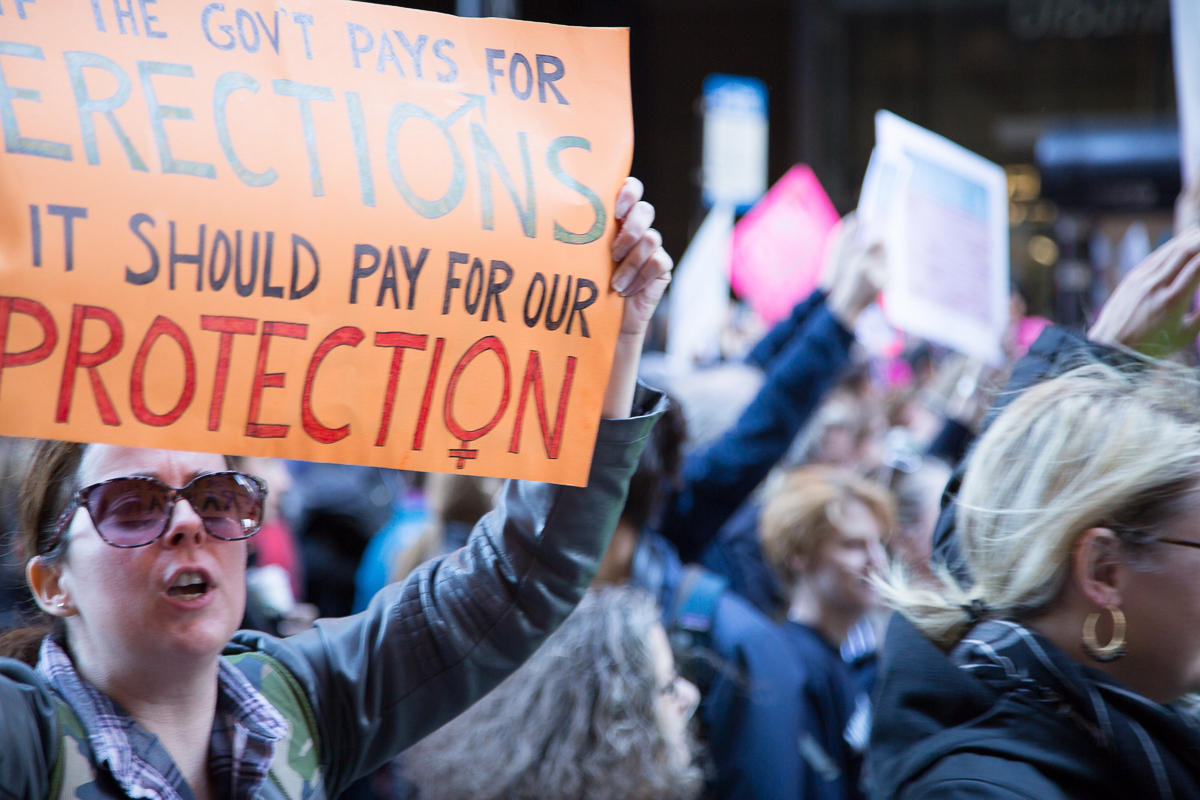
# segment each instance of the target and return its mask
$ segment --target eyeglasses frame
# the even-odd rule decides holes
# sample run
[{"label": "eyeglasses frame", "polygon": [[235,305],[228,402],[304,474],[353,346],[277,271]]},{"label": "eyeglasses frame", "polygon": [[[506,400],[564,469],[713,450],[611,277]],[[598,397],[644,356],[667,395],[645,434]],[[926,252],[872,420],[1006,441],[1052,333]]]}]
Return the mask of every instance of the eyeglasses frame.
[{"label": "eyeglasses frame", "polygon": [[[121,476],[86,486],[76,491],[67,507],[57,521],[55,531],[44,551],[48,552],[58,545],[64,531],[80,507],[85,510],[94,528],[103,541],[110,546],[122,549],[131,549],[147,546],[161,538],[169,529],[174,507],[179,500],[183,500],[182,493],[198,480],[224,475],[232,475],[249,480],[260,492],[259,503],[264,504],[269,490],[266,482],[257,476],[235,470],[225,470],[198,475],[182,487],[174,487],[157,478],[150,476]],[[87,501],[92,492],[103,486],[120,481],[149,481],[169,489],[167,505],[170,510],[167,514],[162,529],[155,537],[141,544],[126,545],[113,543],[101,533],[99,525],[94,518]],[[251,532],[241,536],[229,538],[218,536],[210,531],[205,524],[204,529],[207,534],[221,541],[238,541],[250,538],[259,532],[262,526],[262,519]]]},{"label": "eyeglasses frame", "polygon": [[1168,537],[1159,537],[1155,541],[1200,549],[1200,542],[1187,540],[1176,539]]}]

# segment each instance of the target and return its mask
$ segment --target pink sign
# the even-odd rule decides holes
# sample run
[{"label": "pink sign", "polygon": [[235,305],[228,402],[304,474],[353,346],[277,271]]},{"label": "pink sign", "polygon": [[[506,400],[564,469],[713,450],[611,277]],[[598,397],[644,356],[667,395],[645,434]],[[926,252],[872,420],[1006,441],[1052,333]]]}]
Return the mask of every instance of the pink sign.
[{"label": "pink sign", "polygon": [[767,324],[773,324],[785,317],[795,304],[811,293],[819,279],[826,239],[840,217],[813,172],[807,165],[799,164],[788,171],[750,211],[735,226],[732,245],[730,283],[737,295],[748,302]]}]

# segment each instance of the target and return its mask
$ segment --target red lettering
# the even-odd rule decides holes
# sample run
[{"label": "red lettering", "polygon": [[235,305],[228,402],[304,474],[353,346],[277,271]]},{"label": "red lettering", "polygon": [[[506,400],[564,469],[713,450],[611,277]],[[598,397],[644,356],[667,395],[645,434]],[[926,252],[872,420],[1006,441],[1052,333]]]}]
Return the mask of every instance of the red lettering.
[{"label": "red lettering", "polygon": [[[5,367],[25,366],[35,364],[49,357],[57,343],[57,330],[54,320],[43,304],[28,299],[13,297],[0,297],[0,377]],[[36,347],[16,353],[7,352],[7,340],[12,313],[20,313],[32,317],[42,327],[43,341]]]},{"label": "red lettering", "polygon": [[245,434],[247,436],[259,438],[281,438],[286,436],[290,426],[283,424],[267,424],[258,422],[263,388],[282,388],[285,384],[285,373],[266,373],[266,365],[271,336],[281,336],[298,339],[306,339],[308,326],[304,324],[281,322],[264,322],[258,354]]},{"label": "red lettering", "polygon": [[[487,434],[498,424],[506,409],[510,399],[510,372],[507,354],[500,340],[493,335],[481,339],[471,346],[455,366],[447,386],[444,408],[444,421],[449,431],[465,445]],[[492,419],[482,427],[472,430],[463,429],[453,417],[453,401],[459,381],[464,370],[476,357],[487,351],[492,351],[497,355],[504,373],[504,389],[499,405]],[[474,458],[477,451],[464,448],[450,450],[450,456],[458,459],[458,468],[462,468],[464,458]]]},{"label": "red lettering", "polygon": [[201,315],[201,326],[203,330],[220,332],[219,350],[208,422],[208,430],[215,431],[219,429],[223,410],[223,403],[226,391],[233,338],[234,334],[244,334],[253,335],[257,329],[257,320],[239,317]]},{"label": "red lettering", "polygon": [[[68,422],[77,370],[82,367],[87,370],[102,421],[105,425],[118,426],[120,422],[110,397],[98,372],[98,366],[114,358],[120,351],[123,344],[123,330],[121,322],[111,310],[101,307],[77,305],[73,307],[72,321],[57,406],[56,422]],[[81,352],[83,325],[87,319],[96,319],[106,324],[109,329],[109,340],[100,350],[90,353]]]},{"label": "red lettering", "polygon": [[[418,335],[400,332],[376,332],[374,342],[375,347],[394,347],[387,387],[385,394],[380,426],[375,446],[380,447],[385,445],[388,436],[405,348],[424,351],[428,337],[424,335]],[[440,358],[442,340],[439,341],[435,358]],[[427,409],[423,406],[423,412]]]},{"label": "red lettering", "polygon": [[356,347],[364,337],[363,331],[357,327],[345,326],[335,330],[322,340],[314,352],[307,371],[302,397],[301,410],[303,428],[314,440],[327,444],[341,440],[349,434],[349,423],[336,429],[327,427],[318,421],[311,407],[311,398],[317,370],[330,351],[339,346],[347,346]]},{"label": "red lettering", "polygon": [[573,379],[577,359],[573,356],[568,357],[552,435],[547,436],[548,427],[542,371],[538,352],[531,350],[529,356],[518,403],[509,452],[518,453],[528,395],[532,385],[536,411],[546,453],[548,458],[556,459],[560,451],[565,420],[565,414]]},{"label": "red lettering", "polygon": [[442,337],[436,340],[429,372],[412,444],[411,450],[421,450],[423,446],[423,440],[434,391],[436,378],[438,373],[445,341]]},{"label": "red lettering", "polygon": [[[184,331],[173,321],[161,315],[156,317],[149,329],[136,355],[131,377],[131,404],[135,417],[145,424],[158,427],[166,426],[175,423],[189,406],[196,392],[196,376],[194,352]],[[165,414],[159,415],[152,412],[146,404],[144,390],[144,373],[149,354],[159,336],[167,336],[177,343],[182,353],[185,366],[185,378],[183,390],[179,399],[173,408]]]}]

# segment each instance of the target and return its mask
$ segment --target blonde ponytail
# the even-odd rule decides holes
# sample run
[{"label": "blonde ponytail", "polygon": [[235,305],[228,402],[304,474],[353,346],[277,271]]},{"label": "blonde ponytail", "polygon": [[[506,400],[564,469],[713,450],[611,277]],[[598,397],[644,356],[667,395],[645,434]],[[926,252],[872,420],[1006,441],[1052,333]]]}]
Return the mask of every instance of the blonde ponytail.
[{"label": "blonde ponytail", "polygon": [[948,650],[959,640],[983,605],[988,616],[1020,620],[1048,608],[1056,599],[1067,576],[1070,552],[1078,535],[1091,527],[1109,527],[1133,553],[1153,539],[1155,531],[1180,512],[1179,502],[1200,484],[1200,384],[1192,370],[1161,362],[1148,368],[1122,370],[1102,364],[1089,364],[1026,391],[997,418],[972,452],[957,502],[956,534],[973,583],[963,586],[942,567],[933,585],[917,583],[895,567],[878,581],[884,601],[901,612],[931,640]]}]

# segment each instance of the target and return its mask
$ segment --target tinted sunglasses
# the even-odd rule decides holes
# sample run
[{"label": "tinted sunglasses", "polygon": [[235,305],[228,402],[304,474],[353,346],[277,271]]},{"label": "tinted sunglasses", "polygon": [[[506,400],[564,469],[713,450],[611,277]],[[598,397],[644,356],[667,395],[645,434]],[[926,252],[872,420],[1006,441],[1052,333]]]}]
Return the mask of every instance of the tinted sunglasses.
[{"label": "tinted sunglasses", "polygon": [[55,546],[75,513],[81,506],[86,509],[97,532],[107,544],[121,548],[141,547],[154,542],[167,531],[175,504],[181,499],[186,500],[200,518],[207,533],[215,538],[226,541],[245,539],[256,534],[261,526],[267,489],[265,482],[258,477],[235,471],[224,471],[198,476],[183,487],[177,489],[153,477],[135,476],[115,478],[88,486],[76,492],[71,503],[60,518],[54,535],[46,549]]}]

